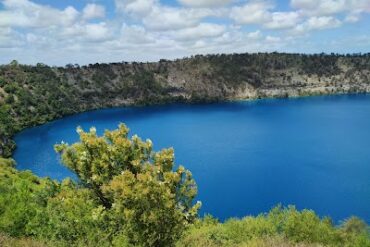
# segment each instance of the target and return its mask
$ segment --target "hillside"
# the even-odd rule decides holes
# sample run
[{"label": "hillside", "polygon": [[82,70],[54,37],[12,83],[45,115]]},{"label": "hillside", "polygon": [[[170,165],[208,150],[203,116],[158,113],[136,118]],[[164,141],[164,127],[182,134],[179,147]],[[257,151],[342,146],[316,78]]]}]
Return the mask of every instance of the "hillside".
[{"label": "hillside", "polygon": [[131,63],[91,64],[86,66],[70,65],[63,67],[50,67],[41,63],[35,66],[21,65],[14,61],[8,65],[0,66],[0,156],[10,157],[15,145],[11,138],[15,133],[24,128],[37,125],[67,115],[97,108],[130,105],[156,104],[170,102],[202,102],[224,100],[266,98],[264,97],[292,97],[308,95],[359,92],[370,92],[370,54],[339,55],[335,54],[328,55],[322,54],[309,55],[276,53],[259,53],[257,54],[243,54],[198,56],[171,61],[163,60],[151,63]]}]

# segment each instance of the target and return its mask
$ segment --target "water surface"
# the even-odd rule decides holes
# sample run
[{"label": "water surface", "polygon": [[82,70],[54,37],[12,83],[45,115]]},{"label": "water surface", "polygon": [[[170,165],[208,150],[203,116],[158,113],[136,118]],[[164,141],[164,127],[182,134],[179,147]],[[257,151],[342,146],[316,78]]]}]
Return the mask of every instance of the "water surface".
[{"label": "water surface", "polygon": [[72,116],[21,132],[15,138],[18,147],[14,156],[20,169],[29,169],[38,175],[61,179],[71,176],[71,172],[59,163],[58,156],[53,149],[53,145],[62,141],[73,143],[79,139],[75,127],[80,126],[87,130],[94,125],[101,135],[105,129],[115,129],[120,122],[126,123],[131,130],[131,134],[136,133],[144,139],[149,138],[153,141],[155,150],[171,146],[175,148],[176,162],[191,170],[197,182],[199,189],[198,199],[203,202],[202,213],[210,213],[222,219],[261,213],[280,203],[284,205],[295,204],[299,209],[306,208],[313,209],[322,216],[328,215],[337,221],[355,214],[370,222],[370,95],[345,95],[292,99],[275,99],[202,105],[174,105],[134,108],[116,108],[88,112]]}]

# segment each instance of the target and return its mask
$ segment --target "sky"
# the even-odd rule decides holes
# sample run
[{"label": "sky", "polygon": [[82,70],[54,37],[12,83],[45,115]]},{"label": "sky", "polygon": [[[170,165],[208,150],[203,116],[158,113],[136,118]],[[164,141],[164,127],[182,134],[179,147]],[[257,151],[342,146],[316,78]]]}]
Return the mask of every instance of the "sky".
[{"label": "sky", "polygon": [[44,63],[50,65],[81,64],[129,61],[156,61],[160,59],[174,59],[199,54],[236,53],[253,52],[327,53],[370,53],[370,0],[190,0],[38,0],[0,0],[0,64],[6,64],[13,60],[26,64]]}]

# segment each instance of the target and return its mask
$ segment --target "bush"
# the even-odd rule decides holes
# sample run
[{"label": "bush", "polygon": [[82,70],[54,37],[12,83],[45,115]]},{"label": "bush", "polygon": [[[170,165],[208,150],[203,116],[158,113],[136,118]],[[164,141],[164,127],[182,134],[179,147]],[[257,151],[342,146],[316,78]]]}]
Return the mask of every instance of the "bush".
[{"label": "bush", "polygon": [[334,226],[328,218],[321,219],[312,210],[306,210],[298,211],[292,206],[285,208],[278,206],[271,210],[268,214],[262,214],[255,217],[246,217],[242,219],[231,219],[222,224],[207,217],[201,220],[190,229],[186,233],[177,245],[180,247],[185,246],[189,247],[194,246],[325,246],[340,247],[344,246],[353,247],[370,247],[370,240],[368,227],[356,219],[346,221],[347,227],[343,226],[339,228]]},{"label": "bush", "polygon": [[48,199],[54,192],[56,188],[56,184],[48,179],[39,179],[30,172],[27,171],[21,172],[16,171],[13,167],[15,163],[11,160],[7,160],[1,159],[0,164],[0,231],[8,234],[12,236],[23,236],[27,235],[27,227],[31,219],[35,216],[37,212],[43,209]]},{"label": "bush", "polygon": [[46,240],[54,245],[69,246],[111,246],[113,227],[113,222],[106,211],[101,206],[97,206],[96,199],[90,190],[79,188],[71,182],[62,185],[60,191],[53,197],[49,198],[46,208],[39,211],[35,217],[28,226],[28,232],[33,235]]},{"label": "bush", "polygon": [[91,191],[98,200],[97,207],[105,213],[111,213],[118,228],[126,234],[130,243],[142,246],[169,246],[173,245],[188,225],[195,220],[200,203],[193,205],[192,201],[196,195],[197,189],[191,173],[180,166],[174,172],[174,154],[172,149],[165,149],[159,152],[152,152],[152,144],[150,140],[144,142],[135,135],[129,140],[127,127],[122,124],[116,131],[106,131],[103,137],[98,137],[93,127],[88,133],[79,128],[80,142],[70,146],[66,144],[57,145],[56,150],[62,153],[62,162],[75,173],[81,181],[83,187]]}]

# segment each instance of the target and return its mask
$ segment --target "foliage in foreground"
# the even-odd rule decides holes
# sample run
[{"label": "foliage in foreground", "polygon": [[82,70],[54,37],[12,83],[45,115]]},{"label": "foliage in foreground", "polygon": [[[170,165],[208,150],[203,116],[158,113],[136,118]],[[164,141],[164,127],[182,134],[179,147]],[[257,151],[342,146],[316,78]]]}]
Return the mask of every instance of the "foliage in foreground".
[{"label": "foliage in foreground", "polygon": [[38,246],[76,246],[175,246],[179,247],[206,246],[228,246],[291,247],[295,246],[308,247],[321,246],[370,247],[370,234],[368,226],[360,219],[353,217],[345,221],[339,226],[335,226],[329,218],[320,218],[311,210],[299,211],[293,207],[276,207],[266,214],[240,219],[230,219],[222,224],[210,216],[200,219],[196,217],[199,204],[193,204],[193,200],[196,195],[196,186],[190,172],[180,166],[174,171],[174,155],[172,149],[165,149],[159,152],[152,152],[152,142],[142,140],[136,136],[128,138],[128,130],[124,125],[120,125],[119,129],[105,132],[104,136],[98,137],[94,128],[89,133],[79,129],[80,141],[72,145],[62,144],[56,146],[56,150],[62,154],[62,160],[65,165],[75,172],[80,182],[76,183],[68,178],[61,183],[45,178],[39,178],[27,171],[19,171],[14,168],[14,161],[0,158],[0,234],[0,246],[24,246],[25,242]]},{"label": "foliage in foreground", "polygon": [[70,145],[64,144],[56,145],[56,150],[62,154],[62,162],[76,174],[79,180],[78,184],[68,179],[60,183],[46,179],[40,179],[28,172],[19,172],[12,168],[12,162],[3,161],[0,186],[1,195],[0,202],[0,231],[5,232],[13,236],[34,236],[41,239],[64,243],[68,245],[95,246],[110,246],[114,244],[120,246],[129,244],[137,246],[172,246],[180,237],[184,231],[196,218],[200,203],[192,204],[197,192],[197,188],[190,172],[180,165],[174,170],[174,154],[172,149],[165,149],[159,152],[152,151],[152,144],[150,140],[144,142],[138,136],[128,137],[128,128],[121,124],[117,130],[105,132],[104,136],[98,137],[94,128],[88,132],[78,129],[80,136],[80,142]]},{"label": "foliage in foreground", "polygon": [[132,244],[138,244],[148,246],[170,246],[176,241],[189,223],[193,222],[196,217],[200,202],[193,206],[193,200],[197,193],[197,188],[190,172],[180,165],[174,172],[174,154],[173,149],[164,149],[159,152],[152,152],[152,143],[149,139],[145,142],[135,135],[129,140],[128,133],[128,128],[122,123],[116,131],[106,131],[103,137],[98,137],[94,128],[87,133],[79,128],[80,142],[72,145],[62,144],[56,146],[56,150],[62,153],[62,162],[78,176],[82,187],[96,199],[99,206],[96,213],[98,218],[106,214],[113,220],[115,229],[122,229]]},{"label": "foliage in foreground", "polygon": [[177,247],[185,247],[207,246],[211,247],[226,246],[323,246],[358,247],[366,247],[370,246],[370,238],[368,226],[361,220],[355,217],[352,217],[345,221],[339,226],[335,227],[329,218],[320,218],[311,210],[306,210],[298,211],[295,207],[291,206],[284,208],[278,205],[268,213],[259,215],[255,217],[249,216],[242,219],[230,219],[223,223],[220,223],[209,215],[192,226],[178,243]]}]

